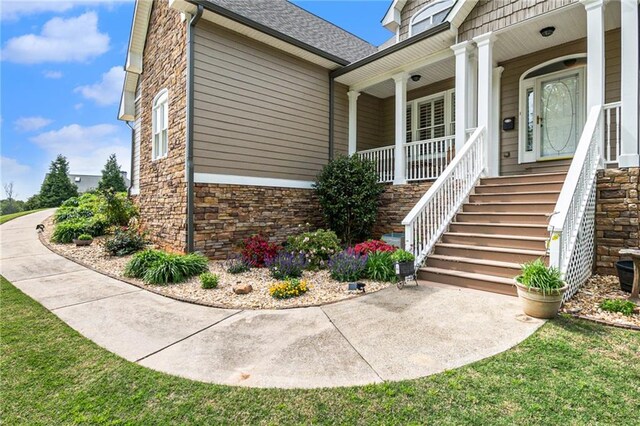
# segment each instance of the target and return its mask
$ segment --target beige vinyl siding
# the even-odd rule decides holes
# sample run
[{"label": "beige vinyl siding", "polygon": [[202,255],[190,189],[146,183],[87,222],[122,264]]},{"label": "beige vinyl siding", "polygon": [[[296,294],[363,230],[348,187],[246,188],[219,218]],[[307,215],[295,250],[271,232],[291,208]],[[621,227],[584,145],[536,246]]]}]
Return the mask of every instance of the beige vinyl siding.
[{"label": "beige vinyl siding", "polygon": [[474,37],[487,32],[505,28],[530,18],[577,2],[579,0],[480,0],[460,27],[458,32],[460,41],[470,40]]},{"label": "beige vinyl siding", "polygon": [[349,90],[347,86],[339,83],[334,83],[334,120],[333,125],[334,141],[334,156],[343,155],[348,155],[348,98],[347,94]]},{"label": "beige vinyl siding", "polygon": [[329,103],[328,70],[289,55],[233,32],[217,27],[209,22],[197,27],[194,60],[194,165],[195,173],[204,173],[301,180],[313,180],[328,159]]},{"label": "beige vinyl siding", "polygon": [[140,86],[137,87],[135,98],[135,120],[133,125],[134,133],[133,148],[132,146],[133,154],[131,169],[131,174],[132,190],[137,192],[140,188],[140,155],[141,133],[141,97]]},{"label": "beige vinyl siding", "polygon": [[399,29],[400,42],[406,39],[409,37],[409,29],[411,18],[425,6],[430,3],[436,2],[434,0],[408,0],[402,10],[401,15],[401,21]]},{"label": "beige vinyl siding", "polygon": [[[504,68],[501,81],[501,120],[507,117],[516,117],[516,129],[508,131],[500,130],[501,140],[501,154],[500,175],[508,175],[552,171],[555,167],[567,167],[571,160],[546,161],[531,163],[518,164],[518,129],[520,125],[519,110],[519,82],[521,75],[529,69],[544,62],[567,55],[586,52],[586,39],[576,41],[533,53],[528,55],[510,60],[500,64]],[[618,101],[620,97],[620,29],[607,32],[605,37],[606,47],[606,102]],[[505,153],[508,153],[508,157],[504,157]]]},{"label": "beige vinyl siding", "polygon": [[[382,100],[381,105],[382,114],[381,125],[381,146],[391,145],[395,143],[395,97],[391,96]],[[407,93],[407,101],[410,101],[428,96],[448,90],[453,89],[455,85],[455,78],[449,78],[412,90]]]}]

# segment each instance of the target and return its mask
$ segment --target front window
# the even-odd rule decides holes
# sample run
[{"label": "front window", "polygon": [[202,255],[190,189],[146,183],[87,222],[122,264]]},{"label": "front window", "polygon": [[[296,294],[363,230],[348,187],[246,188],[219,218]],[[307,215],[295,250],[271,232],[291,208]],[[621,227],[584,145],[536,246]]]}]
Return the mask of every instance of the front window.
[{"label": "front window", "polygon": [[164,89],[154,98],[152,113],[152,131],[153,135],[152,154],[152,159],[155,160],[161,158],[166,157],[168,152],[168,91]]},{"label": "front window", "polygon": [[455,1],[453,0],[443,0],[428,5],[417,13],[414,16],[411,20],[410,27],[410,35],[415,35],[441,23],[445,20]]}]

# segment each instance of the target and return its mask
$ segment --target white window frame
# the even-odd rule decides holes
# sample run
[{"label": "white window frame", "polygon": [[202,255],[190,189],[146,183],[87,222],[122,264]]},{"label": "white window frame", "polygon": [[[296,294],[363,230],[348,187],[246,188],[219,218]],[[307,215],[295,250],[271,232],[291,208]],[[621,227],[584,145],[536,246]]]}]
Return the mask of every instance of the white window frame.
[{"label": "white window frame", "polygon": [[407,102],[407,108],[411,110],[411,129],[407,129],[407,133],[411,133],[413,142],[421,141],[418,137],[418,126],[419,118],[417,113],[418,109],[418,104],[427,101],[433,100],[439,98],[444,98],[445,118],[445,137],[455,135],[455,126],[453,106],[451,100],[455,93],[455,89],[446,90]]},{"label": "white window frame", "polygon": [[[534,108],[539,108],[540,100],[540,94],[539,85],[541,80],[554,75],[560,75],[564,73],[571,73],[570,69],[553,72],[534,77],[526,78],[525,77],[535,71],[555,63],[573,59],[582,59],[587,57],[586,53],[581,53],[563,56],[546,61],[531,68],[522,73],[519,82],[519,101],[518,124],[518,164],[531,163],[542,161],[558,160],[571,157],[564,156],[556,157],[540,157],[540,138],[538,126],[534,124],[532,151],[526,151],[526,143],[527,133],[526,120],[527,104],[526,93],[528,89],[533,89],[534,95]],[[579,111],[583,123],[586,118],[586,66],[581,66],[580,74],[581,72],[583,98],[581,107]]]},{"label": "white window frame", "polygon": [[[168,122],[169,116],[168,112],[169,104],[168,90],[165,88],[160,91],[153,99],[152,108],[152,158],[153,161],[168,157],[168,133],[169,127]],[[158,121],[161,121],[164,126],[158,130]]]},{"label": "white window frame", "polygon": [[[446,9],[452,9],[455,5],[455,0],[439,0],[439,1],[427,4],[415,13],[410,20],[409,25],[409,37],[419,33],[414,33],[413,28],[415,24],[425,21],[429,18],[431,26],[433,26],[433,16],[441,12]],[[422,13],[429,9],[433,9],[431,15],[428,15],[416,22],[416,18],[418,18]],[[446,16],[442,21],[443,23],[446,19]],[[420,32],[426,31],[428,28]]]}]

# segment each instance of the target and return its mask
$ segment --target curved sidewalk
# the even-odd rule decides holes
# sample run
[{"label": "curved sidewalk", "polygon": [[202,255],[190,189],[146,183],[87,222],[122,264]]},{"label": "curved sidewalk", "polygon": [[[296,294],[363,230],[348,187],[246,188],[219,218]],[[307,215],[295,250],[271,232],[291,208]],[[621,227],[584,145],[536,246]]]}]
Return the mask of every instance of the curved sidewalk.
[{"label": "curved sidewalk", "polygon": [[0,273],[17,287],[46,307],[72,327],[101,346],[129,360],[163,372],[202,381],[222,384],[261,387],[309,388],[356,385],[421,377],[464,365],[506,350],[532,334],[543,322],[522,316],[517,298],[452,287],[410,286],[399,292],[395,287],[354,299],[320,307],[279,310],[240,310],[211,308],[177,301],[154,294],[87,269],[49,251],[38,239],[34,226],[51,214],[50,210],[18,218],[0,226]]}]

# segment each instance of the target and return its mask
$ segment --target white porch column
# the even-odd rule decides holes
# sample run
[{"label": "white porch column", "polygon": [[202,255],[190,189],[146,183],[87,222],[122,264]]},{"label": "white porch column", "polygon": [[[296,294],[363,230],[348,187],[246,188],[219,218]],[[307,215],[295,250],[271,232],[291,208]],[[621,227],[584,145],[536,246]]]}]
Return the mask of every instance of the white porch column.
[{"label": "white porch column", "polygon": [[[604,104],[605,78],[605,57],[604,34],[604,0],[581,0],[587,12],[587,116],[593,106],[600,106]],[[635,66],[637,71],[637,63]]]},{"label": "white porch column", "polygon": [[466,129],[470,127],[469,104],[471,103],[472,81],[473,76],[472,71],[472,63],[470,56],[475,48],[470,41],[465,41],[450,47],[454,52],[456,61],[455,70],[455,147],[456,153],[460,152],[466,141]]},{"label": "white porch column", "polygon": [[618,161],[619,167],[638,167],[640,163],[640,149],[638,121],[640,116],[639,105],[640,100],[639,93],[638,68],[640,64],[639,57],[639,33],[638,2],[634,0],[621,0],[621,151]]},{"label": "white porch column", "polygon": [[493,128],[494,126],[492,118],[493,114],[493,83],[494,79],[493,72],[494,68],[492,51],[495,37],[492,31],[473,38],[478,47],[478,88],[477,95],[478,107],[477,112],[478,118],[477,127],[485,127],[486,131],[486,135],[485,133],[487,150],[485,159],[487,166],[487,176],[497,176],[499,173],[499,157],[495,154],[499,151],[498,147],[499,141],[493,139]]},{"label": "white porch column", "polygon": [[357,100],[360,95],[360,92],[351,90],[347,94],[349,99],[348,104],[349,105],[348,112],[348,152],[349,156],[355,154],[357,150]]},{"label": "white porch column", "polygon": [[492,125],[490,129],[490,140],[495,141],[494,144],[489,145],[489,158],[491,163],[496,165],[496,172],[495,176],[499,176],[499,167],[501,156],[501,146],[500,142],[501,130],[501,100],[500,96],[501,84],[501,77],[504,69],[502,66],[493,68],[492,79],[493,77],[492,86],[492,116],[491,114]]},{"label": "white porch column", "polygon": [[404,145],[406,141],[406,105],[408,73],[401,73],[393,76],[395,83],[395,150],[394,155],[395,159],[394,168],[395,170],[394,185],[402,184],[406,183],[406,171],[405,152]]}]

